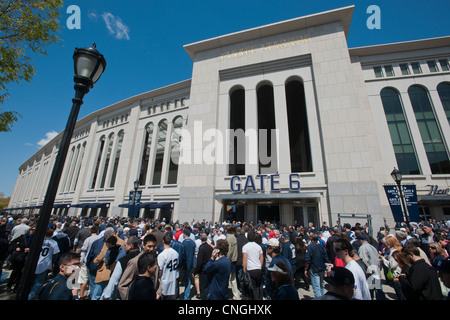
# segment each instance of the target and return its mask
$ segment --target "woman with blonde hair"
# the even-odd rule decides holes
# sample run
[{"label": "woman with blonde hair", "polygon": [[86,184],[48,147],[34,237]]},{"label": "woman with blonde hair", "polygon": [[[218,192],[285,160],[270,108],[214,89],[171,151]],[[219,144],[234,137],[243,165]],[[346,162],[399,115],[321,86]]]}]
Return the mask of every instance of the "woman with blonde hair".
[{"label": "woman with blonde hair", "polygon": [[[380,254],[380,257],[383,264],[387,269],[386,277],[388,281],[393,281],[396,277],[397,279],[402,272],[402,269],[397,261],[393,256],[394,252],[402,250],[402,247],[395,235],[389,234],[383,240],[386,246],[386,252],[384,255]],[[401,286],[399,282],[394,281],[392,284],[399,300],[402,300],[404,296],[401,290]]]}]

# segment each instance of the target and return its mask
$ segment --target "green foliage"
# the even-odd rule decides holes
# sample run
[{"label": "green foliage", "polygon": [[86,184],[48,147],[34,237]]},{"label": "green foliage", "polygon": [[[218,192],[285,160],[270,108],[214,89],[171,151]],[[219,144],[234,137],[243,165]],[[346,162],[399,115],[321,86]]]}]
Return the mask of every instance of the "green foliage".
[{"label": "green foliage", "polygon": [[18,118],[21,118],[21,115],[16,112],[12,111],[8,111],[0,113],[0,132],[9,132],[11,131],[11,127],[13,123],[17,122]]},{"label": "green foliage", "polygon": [[8,207],[9,201],[10,201],[10,197],[6,198],[0,198],[0,211]]},{"label": "green foliage", "polygon": [[[8,96],[7,85],[12,82],[31,81],[36,71],[32,64],[32,54],[47,54],[45,47],[48,45],[60,42],[56,34],[60,29],[60,14],[58,11],[63,5],[63,0],[0,0],[0,105]],[[8,125],[4,127],[3,122],[9,120],[15,122],[20,115],[14,112],[0,112],[1,122],[0,132],[4,132],[3,128],[10,128]]]}]

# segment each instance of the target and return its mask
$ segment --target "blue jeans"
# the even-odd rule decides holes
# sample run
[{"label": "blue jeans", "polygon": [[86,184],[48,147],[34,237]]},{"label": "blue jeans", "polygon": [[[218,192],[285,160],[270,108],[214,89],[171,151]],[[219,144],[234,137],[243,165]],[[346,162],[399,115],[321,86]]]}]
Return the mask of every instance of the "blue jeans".
[{"label": "blue jeans", "polygon": [[93,274],[89,273],[90,293],[90,299],[93,300],[100,300],[103,291],[106,287],[109,281],[104,281],[99,283],[95,283],[96,274],[92,275]]},{"label": "blue jeans", "polygon": [[311,282],[313,289],[313,290],[315,297],[320,297],[324,295],[324,271],[314,272],[310,271]]},{"label": "blue jeans", "polygon": [[184,270],[185,283],[184,300],[190,300],[191,282],[191,274],[190,270]]},{"label": "blue jeans", "polygon": [[30,291],[28,298],[28,300],[32,300],[36,298],[39,291],[47,279],[48,272],[47,270],[42,273],[38,274],[35,274],[34,281],[33,285]]}]

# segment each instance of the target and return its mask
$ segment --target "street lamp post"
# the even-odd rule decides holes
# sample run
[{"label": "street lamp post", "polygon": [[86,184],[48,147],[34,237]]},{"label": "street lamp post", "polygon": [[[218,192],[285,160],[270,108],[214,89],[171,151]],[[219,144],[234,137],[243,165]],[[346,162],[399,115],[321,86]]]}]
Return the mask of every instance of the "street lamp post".
[{"label": "street lamp post", "polygon": [[405,218],[405,220],[408,226],[409,226],[409,217],[406,205],[405,206],[405,201],[401,184],[402,178],[402,174],[399,170],[394,167],[394,169],[391,173],[391,176],[396,183],[398,187],[399,193],[401,200],[402,207]]},{"label": "street lamp post", "polygon": [[100,78],[106,66],[106,61],[103,56],[96,48],[95,43],[93,47],[85,48],[76,48],[73,56],[75,73],[74,80],[75,97],[72,100],[73,104],[61,141],[47,189],[43,204],[40,213],[36,228],[36,232],[31,243],[19,288],[19,292],[16,297],[17,300],[27,300],[30,291],[34,281],[35,272],[50,217],[65,161],[75,126],[80,108],[83,103],[83,98]]},{"label": "street lamp post", "polygon": [[137,181],[134,181],[134,194],[133,201],[132,214],[134,218],[135,213],[135,209],[137,193],[139,186],[140,183],[139,180],[135,180]]}]

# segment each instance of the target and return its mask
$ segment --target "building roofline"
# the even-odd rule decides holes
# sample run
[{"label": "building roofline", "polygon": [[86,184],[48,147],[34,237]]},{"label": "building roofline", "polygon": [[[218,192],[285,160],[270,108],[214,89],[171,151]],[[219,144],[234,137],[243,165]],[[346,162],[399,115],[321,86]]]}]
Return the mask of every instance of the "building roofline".
[{"label": "building roofline", "polygon": [[416,50],[420,50],[432,48],[442,47],[446,47],[450,46],[450,36],[444,36],[433,38],[423,39],[392,43],[375,45],[360,47],[353,48],[349,48],[349,52],[351,56],[366,56],[384,54],[402,52]]},{"label": "building roofline", "polygon": [[[168,93],[186,88],[190,88],[191,83],[191,79],[187,79],[179,82],[156,89],[133,96],[93,112],[80,119],[76,123],[75,128],[79,127],[89,122],[103,114],[115,111],[133,103],[133,102],[145,100],[162,95]],[[29,162],[35,159],[44,154],[48,147],[53,145],[63,137],[64,129],[56,136],[24,162],[19,166],[19,170],[22,170],[23,167],[28,165]]]},{"label": "building roofline", "polygon": [[249,29],[212,38],[185,45],[183,46],[193,61],[196,53],[213,49],[238,43],[289,32],[315,26],[327,24],[339,21],[342,22],[346,37],[348,36],[351,20],[355,6],[349,6],[309,15],[304,16]]}]

